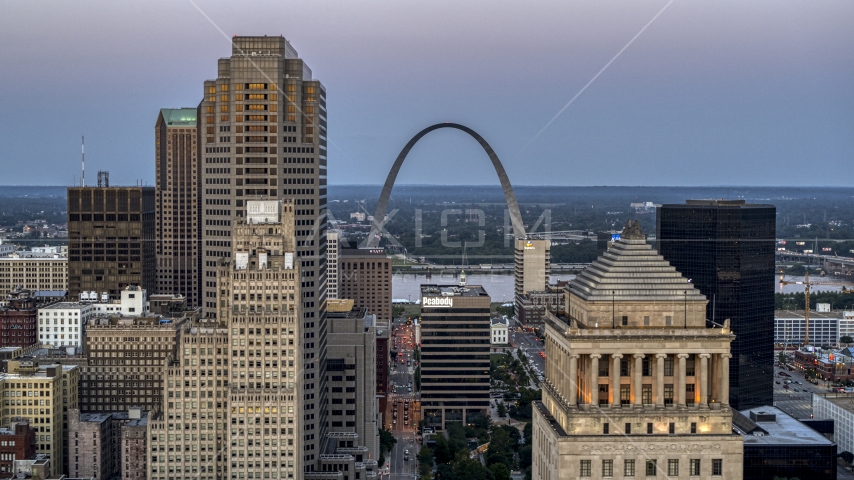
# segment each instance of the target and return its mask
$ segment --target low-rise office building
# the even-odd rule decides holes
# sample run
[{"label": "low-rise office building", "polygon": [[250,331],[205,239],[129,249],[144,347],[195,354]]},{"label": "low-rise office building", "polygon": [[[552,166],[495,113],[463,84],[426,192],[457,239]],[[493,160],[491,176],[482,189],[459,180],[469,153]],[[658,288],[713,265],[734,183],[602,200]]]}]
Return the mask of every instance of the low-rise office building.
[{"label": "low-rise office building", "polygon": [[834,421],[834,439],[840,452],[847,451],[854,451],[854,394],[848,393],[824,393],[812,395],[813,414],[816,419],[828,419]]},{"label": "low-rise office building", "polygon": [[24,420],[39,431],[35,435],[35,445],[36,453],[46,455],[51,461],[51,475],[57,475],[63,472],[67,458],[67,409],[77,408],[79,368],[73,365],[39,365],[38,361],[29,356],[7,361],[7,373],[0,375],[0,387],[4,398],[9,399],[8,404],[4,402],[0,424],[6,425]]},{"label": "low-rise office building", "polygon": [[27,347],[36,343],[36,319],[37,311],[35,298],[32,291],[21,289],[16,289],[6,294],[5,306],[0,306],[0,347]]},{"label": "low-rise office building", "polygon": [[[806,334],[806,322],[804,310],[776,310],[775,314],[774,343],[779,346],[802,345]],[[824,346],[836,346],[839,342],[840,334],[840,321],[844,313],[840,311],[822,312],[812,311],[809,314],[809,340],[811,345]]]},{"label": "low-rise office building", "polygon": [[11,478],[15,472],[14,465],[16,460],[20,460],[35,459],[36,453],[35,449],[36,437],[36,429],[30,426],[29,421],[16,422],[4,428],[0,428],[0,478]]},{"label": "low-rise office building", "polygon": [[0,299],[16,288],[26,289],[35,291],[42,290],[68,291],[68,259],[64,255],[60,255],[40,258],[32,258],[22,257],[17,252],[8,256],[0,257]]},{"label": "low-rise office building", "polygon": [[66,347],[82,348],[84,344],[85,325],[97,313],[93,304],[77,302],[60,302],[44,306],[38,309],[38,341],[42,346],[55,348]]},{"label": "low-rise office building", "polygon": [[766,406],[733,413],[733,425],[736,431],[744,436],[744,479],[798,478],[816,480],[835,480],[837,476],[837,445],[812,428],[804,424],[775,407]]},{"label": "low-rise office building", "polygon": [[491,344],[494,346],[503,346],[509,344],[509,322],[508,318],[496,317],[491,319]]}]

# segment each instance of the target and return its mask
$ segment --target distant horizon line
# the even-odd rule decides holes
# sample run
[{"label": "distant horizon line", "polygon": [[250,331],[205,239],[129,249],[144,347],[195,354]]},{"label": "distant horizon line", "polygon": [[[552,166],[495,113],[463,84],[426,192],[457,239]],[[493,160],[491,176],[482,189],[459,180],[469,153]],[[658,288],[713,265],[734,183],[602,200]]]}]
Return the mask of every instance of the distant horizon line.
[{"label": "distant horizon line", "polygon": [[[854,186],[817,185],[813,186],[779,185],[772,186],[766,185],[716,185],[591,185],[513,184],[514,188],[530,187],[541,188],[663,188],[781,188],[804,189],[820,188],[843,189],[854,189]],[[396,184],[395,187],[490,187],[501,188],[500,184]],[[39,185],[0,185],[0,187],[35,187],[60,188],[79,187],[79,185]],[[327,184],[327,187],[371,187],[382,188],[383,184]],[[146,184],[133,184],[129,185],[123,184],[117,184],[113,187],[126,187],[141,186],[154,188],[156,185]],[[88,186],[97,188],[97,184]]]}]

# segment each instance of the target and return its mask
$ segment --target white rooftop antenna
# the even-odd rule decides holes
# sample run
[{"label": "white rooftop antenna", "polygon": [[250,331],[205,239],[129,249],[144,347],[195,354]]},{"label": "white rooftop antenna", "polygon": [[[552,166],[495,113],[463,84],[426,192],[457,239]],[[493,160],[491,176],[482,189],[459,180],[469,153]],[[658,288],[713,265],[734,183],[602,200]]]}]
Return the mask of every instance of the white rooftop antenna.
[{"label": "white rooftop antenna", "polygon": [[81,182],[82,180],[81,186],[85,188],[85,137],[81,135],[81,158],[82,178]]}]

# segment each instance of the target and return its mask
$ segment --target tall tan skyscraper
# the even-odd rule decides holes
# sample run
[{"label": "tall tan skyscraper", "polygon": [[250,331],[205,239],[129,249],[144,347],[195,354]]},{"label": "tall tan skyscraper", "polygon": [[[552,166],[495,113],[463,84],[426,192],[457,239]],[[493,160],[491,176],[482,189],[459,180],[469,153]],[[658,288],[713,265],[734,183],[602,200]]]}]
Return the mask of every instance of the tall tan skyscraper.
[{"label": "tall tan skyscraper", "polygon": [[550,239],[539,240],[515,239],[514,293],[517,297],[531,291],[544,291],[549,283],[550,271]]},{"label": "tall tan skyscraper", "polygon": [[156,189],[155,193],[157,240],[156,246],[157,266],[157,292],[179,294],[185,297],[188,306],[198,306],[200,302],[198,242],[198,216],[197,109],[182,108],[178,109],[161,109],[155,127]]},{"label": "tall tan skyscraper", "polygon": [[562,312],[546,312],[545,333],[546,362],[542,401],[533,403],[533,480],[564,480],[586,478],[653,478],[742,479],[743,438],[732,431],[732,410],[728,404],[730,345],[734,338],[727,322],[721,329],[706,327],[706,299],[692,284],[648,245],[637,222],[624,228],[621,239],[566,287],[566,300]]},{"label": "tall tan skyscraper", "polygon": [[303,375],[299,397],[310,397],[301,412],[306,420],[302,434],[307,438],[302,460],[309,469],[319,457],[321,444],[325,437],[325,406],[326,400],[324,339],[326,335],[325,301],[326,269],[326,136],[326,92],[321,82],[312,78],[311,70],[284,37],[237,37],[232,38],[232,56],[218,60],[217,78],[204,82],[203,100],[199,106],[199,166],[202,303],[206,317],[220,317],[217,275],[220,258],[232,260],[233,224],[245,221],[246,202],[263,198],[292,200],[294,220],[289,220],[296,238],[294,268],[299,267],[301,275],[297,285],[300,289],[298,327],[304,333],[293,340],[304,354],[294,359]]},{"label": "tall tan skyscraper", "polygon": [[[304,337],[311,343],[323,341],[302,329],[301,298],[305,291],[300,289],[302,269],[296,259],[296,241],[294,235],[294,203],[276,200],[254,201],[248,200],[245,215],[234,223],[233,254],[231,260],[221,259],[217,272],[219,299],[216,318],[229,329],[230,362],[229,401],[231,428],[227,458],[243,458],[247,463],[238,463],[238,471],[246,474],[244,478],[259,478],[272,472],[273,478],[299,478],[302,471],[304,447],[320,440],[320,427],[307,428],[308,424],[317,425],[326,421],[326,414],[314,418],[315,422],[303,421],[308,411],[325,411],[326,407],[315,392],[320,380],[316,374],[304,368],[304,358],[308,356],[301,343]],[[261,448],[275,452],[269,459],[253,458],[260,457]]]},{"label": "tall tan skyscraper", "polygon": [[392,261],[385,253],[383,249],[347,248],[338,249],[339,258],[337,276],[339,277],[338,292],[339,298],[354,299],[355,306],[366,308],[369,314],[377,315],[377,321],[383,323],[392,322]]}]

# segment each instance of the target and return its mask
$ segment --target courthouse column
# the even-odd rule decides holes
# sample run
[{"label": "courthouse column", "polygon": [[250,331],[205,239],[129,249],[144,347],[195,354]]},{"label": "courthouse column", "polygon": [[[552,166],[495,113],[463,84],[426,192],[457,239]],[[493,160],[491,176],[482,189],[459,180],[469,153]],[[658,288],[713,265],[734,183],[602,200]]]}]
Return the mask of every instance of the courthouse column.
[{"label": "courthouse column", "polygon": [[677,392],[677,404],[678,408],[686,408],[686,361],[689,355],[687,354],[678,354],[677,357],[679,361],[679,366]]},{"label": "courthouse column", "polygon": [[577,373],[578,371],[577,366],[579,355],[569,355],[569,374],[568,397],[568,402],[570,406],[577,406]]},{"label": "courthouse column", "polygon": [[664,364],[667,354],[660,353],[656,355],[657,364],[656,373],[656,399],[655,403],[657,408],[664,408]]},{"label": "courthouse column", "polygon": [[701,381],[700,384],[700,408],[708,408],[708,401],[709,393],[708,388],[709,384],[708,380],[709,378],[708,371],[710,354],[700,354],[701,363],[700,370]]},{"label": "courthouse column", "polygon": [[722,404],[729,405],[729,362],[732,355],[730,354],[721,354],[721,370],[720,387],[721,397],[720,401]]},{"label": "courthouse column", "polygon": [[590,385],[589,387],[590,391],[590,405],[598,405],[599,401],[598,383],[599,373],[599,360],[601,356],[599,353],[590,355],[591,360]]},{"label": "courthouse column", "polygon": [[642,361],[645,356],[644,354],[634,354],[635,363],[633,371],[634,389],[634,405],[639,408],[642,408],[643,403],[642,394],[642,375],[643,363]]},{"label": "courthouse column", "polygon": [[612,388],[612,401],[611,406],[614,408],[621,406],[620,389],[620,378],[621,380],[620,371],[621,359],[623,358],[623,354],[615,354],[611,356],[612,358],[612,368],[611,372]]}]

